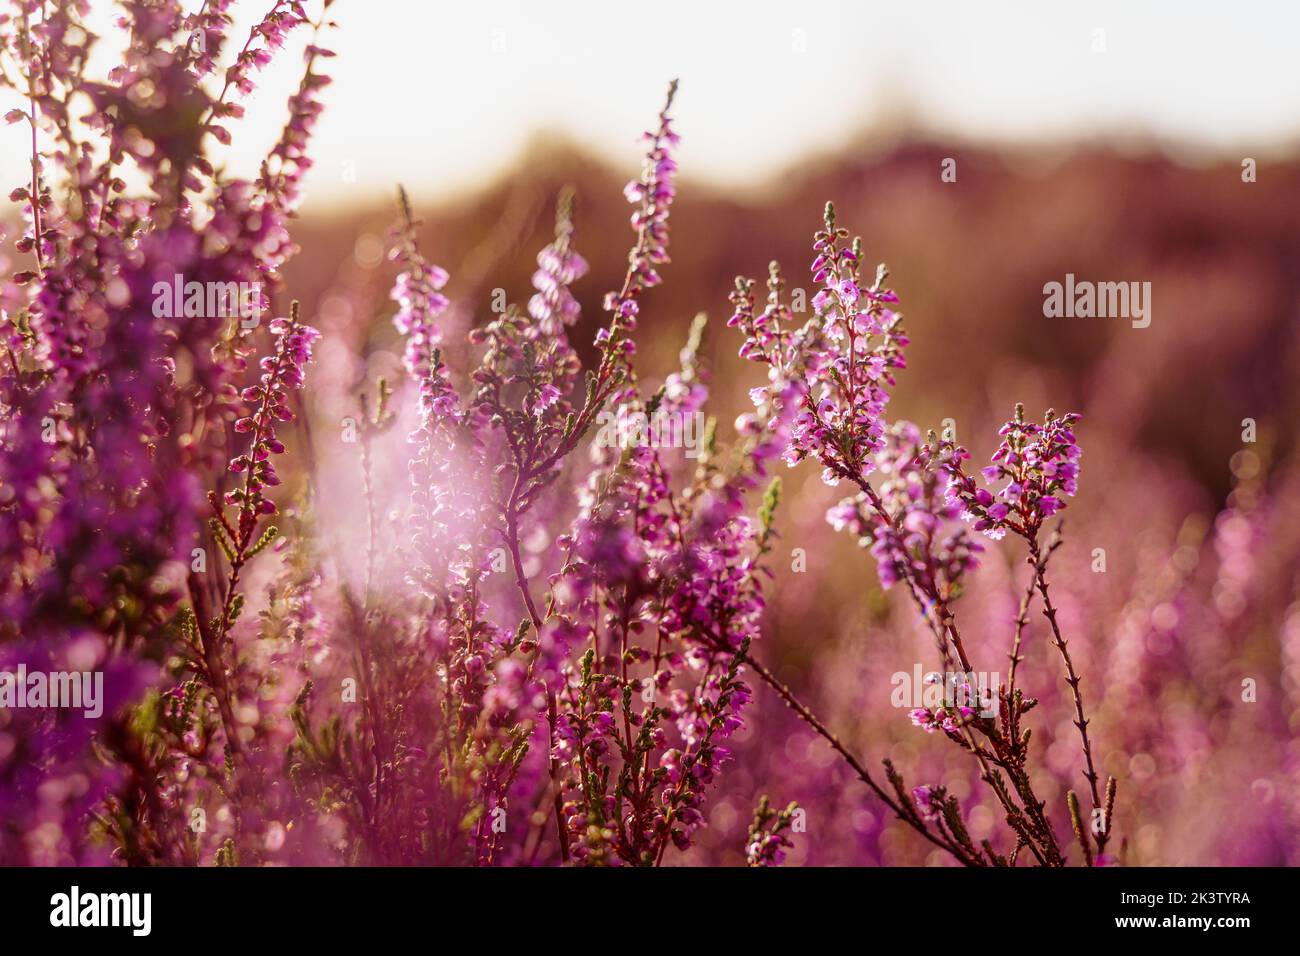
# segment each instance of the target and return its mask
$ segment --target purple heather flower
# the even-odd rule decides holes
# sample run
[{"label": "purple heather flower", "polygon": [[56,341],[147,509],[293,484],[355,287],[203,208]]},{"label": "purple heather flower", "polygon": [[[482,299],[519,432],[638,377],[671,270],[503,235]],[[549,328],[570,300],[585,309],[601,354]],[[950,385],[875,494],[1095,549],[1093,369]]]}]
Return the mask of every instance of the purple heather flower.
[{"label": "purple heather flower", "polygon": [[942,466],[949,476],[947,495],[950,503],[961,508],[963,517],[977,530],[992,538],[1001,538],[1009,530],[1025,537],[1033,537],[1044,520],[1065,508],[1064,498],[1073,496],[1077,490],[1081,451],[1073,429],[1081,416],[1073,413],[1057,416],[1049,409],[1042,425],[1025,421],[1022,406],[1017,405],[1015,417],[999,429],[1002,441],[992,457],[992,463],[980,470],[990,487],[1006,480],[1002,488],[993,491],[977,487],[973,478],[965,474],[960,463],[970,457],[966,450],[948,444],[942,451]]},{"label": "purple heather flower", "polygon": [[397,243],[391,255],[402,267],[390,296],[399,306],[393,320],[393,324],[406,340],[404,363],[409,373],[420,383],[431,374],[434,350],[441,341],[441,332],[435,321],[448,307],[449,301],[440,291],[448,280],[448,272],[426,261],[419,251],[416,241],[416,223],[411,214],[409,205],[404,192],[400,194],[405,218],[397,233]]},{"label": "purple heather flower", "polygon": [[668,262],[668,221],[670,208],[676,192],[673,182],[678,166],[672,154],[679,142],[669,114],[678,84],[673,80],[660,115],[658,128],[643,135],[647,147],[641,177],[628,183],[624,191],[626,199],[637,207],[630,220],[638,239],[629,255],[629,266],[622,289],[606,294],[604,308],[613,314],[612,335],[608,329],[602,329],[596,343],[600,348],[612,350],[616,356],[629,354],[634,344],[620,333],[635,330],[639,306],[637,300],[641,291],[659,284],[662,280],[657,268]]},{"label": "purple heather flower", "polygon": [[863,491],[838,503],[827,512],[826,519],[837,530],[854,534],[862,547],[869,547],[875,560],[882,587],[888,588],[901,581],[920,579],[925,594],[951,594],[967,572],[977,567],[982,546],[956,521],[962,510],[947,499],[944,479],[930,466],[932,450],[922,441],[918,427],[908,422],[898,422],[887,430],[874,460],[875,469],[883,478],[876,495],[885,512],[881,514]]},{"label": "purple heather flower", "polygon": [[770,269],[768,307],[759,317],[754,315],[750,280],[739,279],[731,298],[736,310],[728,324],[740,328],[746,337],[741,356],[768,364],[789,391],[787,399],[798,403],[784,457],[792,465],[810,456],[823,464],[823,480],[832,485],[843,479],[862,483],[875,466],[875,454],[883,447],[884,413],[894,381],[893,370],[904,368],[903,350],[908,343],[898,315],[880,304],[897,298],[880,287],[885,275],[883,266],[869,287],[860,277],[857,249],[839,245],[849,233],[835,226],[834,209],[827,203],[824,229],[815,233],[813,279],[821,287],[812,300],[814,319],[798,329],[788,327],[792,317],[782,297],[785,282],[775,262]]},{"label": "purple heather flower", "polygon": [[229,471],[244,475],[243,485],[226,494],[226,503],[237,506],[240,512],[237,542],[242,548],[257,515],[275,514],[277,506],[263,495],[263,488],[281,484],[270,458],[271,452],[283,453],[285,447],[276,437],[276,422],[293,422],[294,416],[287,404],[287,390],[301,388],[304,382],[304,368],[310,360],[313,346],[321,335],[316,329],[298,322],[295,302],[292,317],[274,319],[268,328],[276,338],[274,352],[260,361],[262,372],[260,384],[245,389],[240,396],[252,406],[250,414],[237,420],[234,426],[235,432],[252,433],[253,438],[248,452],[233,459],[228,466]]},{"label": "purple heather flower", "polygon": [[579,303],[570,290],[571,285],[588,271],[588,264],[572,247],[573,225],[569,215],[572,200],[567,193],[560,200],[560,211],[557,217],[555,240],[540,252],[537,259],[539,268],[534,274],[532,280],[536,292],[528,302],[528,312],[538,323],[538,329],[542,335],[553,338],[561,334],[565,328],[576,323],[580,313]]}]

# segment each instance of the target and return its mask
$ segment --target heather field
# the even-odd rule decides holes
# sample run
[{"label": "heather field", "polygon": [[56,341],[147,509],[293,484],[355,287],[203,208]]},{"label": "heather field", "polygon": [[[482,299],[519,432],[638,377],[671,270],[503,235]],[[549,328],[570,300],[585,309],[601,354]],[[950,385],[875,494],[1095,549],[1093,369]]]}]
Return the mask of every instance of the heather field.
[{"label": "heather field", "polygon": [[[1290,867],[1300,860],[1300,154],[1284,142],[1254,155],[1142,135],[961,136],[898,114],[844,118],[851,130],[741,183],[690,169],[691,116],[725,117],[725,101],[678,116],[697,93],[651,54],[638,67],[662,86],[619,108],[623,139],[608,151],[539,122],[510,160],[454,191],[356,166],[315,166],[316,135],[340,87],[373,82],[342,51],[354,3],[284,0],[231,21],[241,4],[125,0],[106,21],[89,4],[11,0],[0,17],[0,72],[6,123],[0,296],[0,863],[9,866]],[[288,63],[274,137],[240,136],[267,70]],[[370,139],[408,122],[398,102],[379,100]],[[468,131],[431,149],[479,150]],[[95,43],[123,51],[99,72]]]}]

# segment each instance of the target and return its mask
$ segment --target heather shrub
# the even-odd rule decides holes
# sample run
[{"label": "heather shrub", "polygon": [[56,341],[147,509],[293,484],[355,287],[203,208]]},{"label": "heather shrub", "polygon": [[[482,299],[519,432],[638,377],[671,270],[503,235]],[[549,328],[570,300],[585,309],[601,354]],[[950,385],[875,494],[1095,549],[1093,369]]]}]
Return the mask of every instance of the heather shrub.
[{"label": "heather shrub", "polygon": [[[1193,776],[1212,739],[1246,740],[1251,728],[1221,700],[1182,709],[1176,741],[1151,729],[1172,709],[1153,692],[1159,645],[1144,629],[1194,628],[1201,640],[1185,665],[1232,679],[1223,646],[1234,628],[1253,627],[1250,591],[1294,556],[1300,533],[1284,521],[1289,471],[1273,492],[1243,458],[1236,492],[1210,532],[1178,527],[1173,491],[1124,582],[1089,575],[1061,520],[1083,506],[1080,415],[1014,411],[978,477],[965,447],[888,413],[910,345],[897,296],[828,203],[813,242],[811,312],[795,311],[781,265],[770,264],[765,288],[742,276],[729,289],[729,334],[699,314],[662,382],[638,369],[637,343],[659,331],[676,187],[675,81],[645,138],[642,171],[625,188],[633,234],[621,285],[605,294],[589,361],[582,361],[583,203],[605,201],[563,189],[528,291],[481,318],[423,249],[416,205],[399,188],[389,246],[400,372],[343,388],[335,372],[362,346],[332,336],[281,281],[326,86],[331,3],[277,2],[235,53],[227,4],[123,3],[123,61],[101,80],[86,74],[93,38],[80,7],[15,0],[4,21],[4,83],[27,104],[6,117],[32,129],[31,179],[13,190],[24,217],[0,286],[5,353],[0,362],[0,672],[102,674],[99,714],[45,705],[0,705],[0,863],[600,865],[818,860],[807,818],[849,829],[860,858],[996,866],[1150,862],[1149,840],[1127,855],[1118,822],[1181,799],[1150,772],[1130,782],[1111,752],[1162,753]],[[774,589],[786,590],[781,478],[808,460],[841,497],[805,536],[848,535],[866,554],[852,569],[864,592],[879,581],[870,653],[840,632],[811,642],[826,679],[814,700],[763,653],[782,621],[770,612]],[[258,71],[295,33],[312,35],[283,132],[252,179],[231,178],[214,159],[214,144],[230,144]],[[709,337],[728,339],[760,370],[734,428],[714,418]],[[861,690],[916,659],[919,637],[937,681],[905,710]],[[707,833],[718,808],[738,802],[752,823]],[[347,410],[340,427],[306,411],[318,395]],[[1107,504],[1093,523],[1134,521],[1132,501]],[[790,760],[792,740],[818,746],[808,769]],[[903,725],[910,741],[901,748],[878,724]],[[1242,566],[1265,543],[1277,553]]]}]

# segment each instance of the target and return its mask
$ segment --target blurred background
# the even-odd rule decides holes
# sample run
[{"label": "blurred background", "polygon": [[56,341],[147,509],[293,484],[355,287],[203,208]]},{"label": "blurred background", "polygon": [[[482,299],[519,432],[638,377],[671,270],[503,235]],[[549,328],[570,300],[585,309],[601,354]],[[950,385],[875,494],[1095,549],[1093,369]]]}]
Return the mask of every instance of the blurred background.
[{"label": "blurred background", "polygon": [[[692,316],[708,311],[712,404],[726,437],[762,373],[738,358],[726,298],[737,274],[762,279],[772,258],[811,296],[811,239],[826,199],[863,242],[867,260],[887,262],[912,341],[890,413],[938,430],[947,418],[981,465],[1018,400],[1036,417],[1049,407],[1083,413],[1081,495],[1070,503],[1053,576],[1103,767],[1119,779],[1118,828],[1126,864],[1300,864],[1300,488],[1294,445],[1300,416],[1300,75],[1293,66],[1300,8],[1276,4],[1034,3],[484,3],[453,5],[341,0],[313,169],[284,289],[325,332],[312,410],[314,442],[325,446],[379,375],[401,378],[386,251],[397,182],[405,184],[422,219],[425,253],[450,271],[456,332],[487,321],[494,289],[526,302],[537,252],[552,236],[555,195],[568,184],[577,191],[575,246],[593,266],[575,288],[585,316],[572,338],[588,360],[604,293],[620,284],[631,236],[621,187],[639,171],[638,134],[652,123],[669,78],[678,77],[679,184],[665,284],[645,298],[637,363],[651,386],[673,369]],[[872,559],[822,517],[841,496],[808,467],[788,473],[762,658],[870,763],[890,756],[912,784],[943,783],[968,803],[976,840],[1001,827],[953,746],[917,730],[889,703],[891,674],[937,663],[910,610],[878,588]],[[813,864],[941,862],[883,818],[879,804],[769,695],[759,692],[694,861],[737,864],[758,794],[807,809],[792,861]],[[1064,789],[1082,784],[1068,695],[1036,614],[1021,682],[1044,701],[1032,716],[1042,791],[1064,834]],[[1008,542],[990,546],[978,584],[958,607],[984,669],[1004,672],[1024,561]],[[1081,280],[1151,283],[1149,328],[1121,318],[1045,318],[1042,287],[1071,273]],[[278,133],[299,60],[285,56],[269,71],[227,156],[232,171],[250,174]],[[13,127],[0,140],[5,182],[21,181],[25,150]],[[356,497],[351,474],[320,481],[325,515]],[[792,549],[806,552],[806,572],[792,571]],[[262,12],[237,5],[241,25]]]}]

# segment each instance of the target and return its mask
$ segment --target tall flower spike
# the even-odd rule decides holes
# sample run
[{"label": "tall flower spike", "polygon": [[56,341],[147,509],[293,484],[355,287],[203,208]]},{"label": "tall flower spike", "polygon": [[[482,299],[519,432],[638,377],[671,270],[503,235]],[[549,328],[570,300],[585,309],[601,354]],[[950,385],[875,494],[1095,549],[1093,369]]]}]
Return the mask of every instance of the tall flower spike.
[{"label": "tall flower spike", "polygon": [[258,515],[275,514],[277,506],[264,496],[264,488],[281,483],[271,460],[271,454],[283,454],[285,448],[276,435],[276,422],[293,422],[294,415],[287,403],[287,390],[302,388],[304,381],[304,368],[311,358],[312,347],[321,334],[315,329],[300,323],[298,302],[292,304],[289,318],[276,318],[269,328],[276,337],[274,352],[261,360],[262,373],[259,384],[246,388],[240,397],[250,404],[251,413],[235,421],[234,431],[252,435],[249,451],[230,461],[230,472],[245,475],[243,486],[226,494],[226,503],[239,506],[240,539],[247,536]]},{"label": "tall flower spike", "polygon": [[292,213],[301,198],[301,181],[312,164],[305,149],[324,106],[320,99],[320,92],[333,81],[329,76],[315,70],[318,61],[334,57],[335,52],[319,45],[317,41],[333,0],[324,0],[321,18],[314,26],[312,38],[304,51],[304,71],[298,90],[288,99],[289,117],[277,142],[262,165],[259,183],[270,205],[287,213]]},{"label": "tall flower spike", "polygon": [[599,332],[595,343],[606,352],[606,363],[628,358],[634,350],[633,343],[624,335],[636,328],[639,292],[662,282],[657,268],[668,261],[668,212],[676,193],[673,181],[678,166],[672,154],[680,139],[673,129],[669,114],[677,89],[677,80],[672,80],[655,130],[646,132],[643,137],[648,144],[640,178],[629,182],[624,191],[625,195],[637,208],[631,217],[631,223],[637,234],[637,240],[629,254],[629,266],[622,290],[607,294],[604,307],[614,315],[611,325]]},{"label": "tall flower spike", "polygon": [[901,317],[890,307],[898,302],[897,295],[882,286],[888,271],[878,266],[874,282],[865,288],[860,275],[860,239],[841,247],[849,232],[836,226],[834,206],[826,203],[824,229],[817,232],[814,243],[813,280],[823,286],[811,301],[824,337],[822,353],[806,373],[807,411],[795,421],[791,447],[796,457],[815,455],[827,465],[824,477],[832,485],[842,476],[856,481],[874,470],[874,456],[883,446],[884,412],[894,380],[893,370],[905,367],[902,350],[908,342],[900,326]]},{"label": "tall flower spike", "polygon": [[[784,456],[790,466],[810,456],[823,464],[823,480],[832,485],[845,478],[861,486],[875,466],[875,457],[884,445],[884,413],[894,381],[894,370],[904,368],[903,348],[909,343],[896,310],[897,296],[883,285],[887,272],[882,264],[868,287],[860,277],[861,242],[856,239],[844,246],[849,231],[836,226],[834,206],[826,203],[824,228],[815,232],[813,278],[821,287],[812,300],[815,316],[800,329],[784,330],[790,312],[780,300],[784,282],[775,262],[770,269],[768,308],[756,318],[752,310],[752,280],[739,279],[732,300],[737,308],[728,325],[740,328],[746,337],[740,355],[771,365],[770,380],[799,403]],[[755,390],[752,396],[758,404],[773,390]]]},{"label": "tall flower spike", "polygon": [[223,89],[219,100],[224,103],[229,90],[233,88],[243,98],[254,91],[253,74],[259,71],[271,61],[275,51],[282,46],[289,31],[308,22],[301,0],[276,0],[275,4],[261,20],[253,26],[243,48],[225,72]]},{"label": "tall flower spike", "polygon": [[537,321],[540,334],[554,338],[577,321],[580,311],[579,303],[570,290],[570,285],[588,272],[588,263],[572,248],[574,191],[567,187],[561,194],[557,203],[555,240],[538,254],[538,269],[531,279],[536,291],[528,303],[529,314]]},{"label": "tall flower spike", "polygon": [[665,104],[659,115],[659,126],[656,130],[645,133],[643,138],[649,145],[640,179],[629,182],[624,192],[629,201],[639,207],[630,220],[642,239],[632,251],[629,258],[636,288],[656,286],[662,281],[655,267],[668,261],[668,223],[669,207],[676,194],[673,180],[678,167],[671,153],[681,140],[673,130],[669,114],[677,89],[677,80],[670,84]]},{"label": "tall flower spike", "polygon": [[417,226],[406,191],[399,186],[399,199],[403,220],[397,230],[397,241],[391,256],[401,267],[391,295],[399,308],[393,319],[394,326],[407,339],[403,362],[409,373],[423,384],[433,372],[433,352],[441,340],[441,332],[434,320],[446,311],[450,301],[440,292],[450,277],[445,270],[428,262],[419,251],[417,243]]}]

